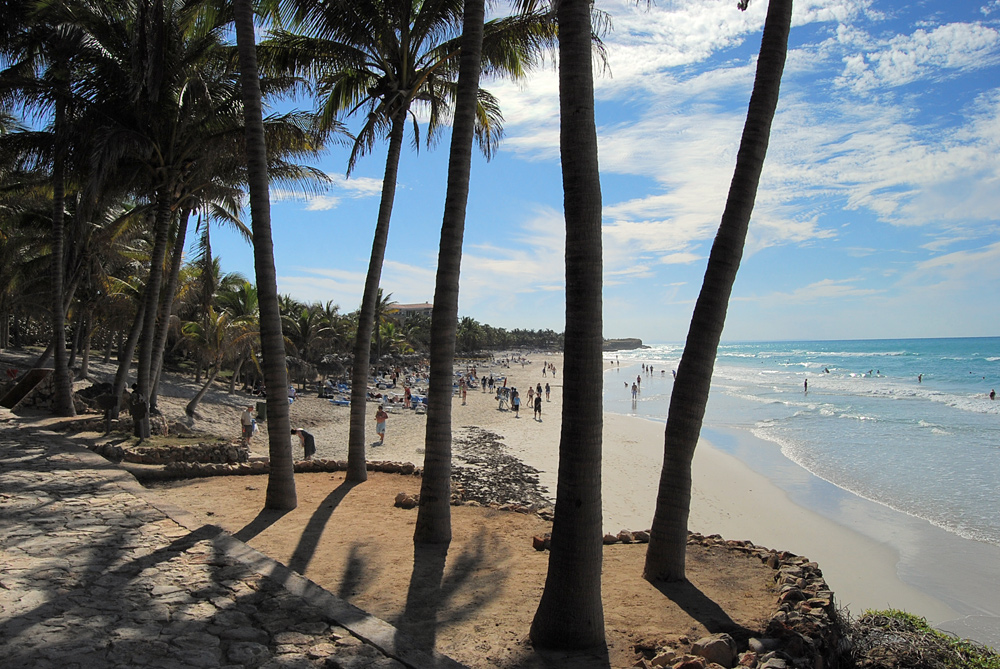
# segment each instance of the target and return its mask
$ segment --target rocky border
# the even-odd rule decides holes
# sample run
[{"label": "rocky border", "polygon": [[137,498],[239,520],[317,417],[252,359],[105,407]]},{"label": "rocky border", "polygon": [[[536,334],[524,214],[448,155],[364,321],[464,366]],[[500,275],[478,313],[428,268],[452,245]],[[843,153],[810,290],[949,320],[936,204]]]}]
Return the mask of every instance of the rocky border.
[{"label": "rocky border", "polygon": [[[693,642],[689,653],[667,647],[652,649],[640,657],[633,666],[638,668],[669,667],[673,669],[708,669],[718,666],[728,669],[737,666],[753,669],[788,669],[792,668],[833,669],[840,665],[840,658],[847,654],[850,641],[842,634],[843,625],[835,605],[835,595],[827,584],[818,563],[786,551],[778,551],[755,545],[750,541],[726,540],[719,534],[707,535],[689,532],[688,544],[722,548],[755,557],[775,571],[774,581],[778,590],[777,609],[768,622],[764,638],[750,638],[747,648],[741,649],[728,634],[716,634]],[[617,534],[605,534],[604,545],[649,543],[649,531],[622,531]],[[533,537],[533,546],[540,551],[549,548],[551,534]]]},{"label": "rocky border", "polygon": [[249,448],[237,444],[220,442],[209,443],[201,442],[196,444],[180,445],[146,446],[141,445],[126,447],[110,444],[91,444],[87,446],[90,450],[114,462],[150,465],[171,465],[181,463],[210,464],[228,464],[245,463],[249,461]]}]

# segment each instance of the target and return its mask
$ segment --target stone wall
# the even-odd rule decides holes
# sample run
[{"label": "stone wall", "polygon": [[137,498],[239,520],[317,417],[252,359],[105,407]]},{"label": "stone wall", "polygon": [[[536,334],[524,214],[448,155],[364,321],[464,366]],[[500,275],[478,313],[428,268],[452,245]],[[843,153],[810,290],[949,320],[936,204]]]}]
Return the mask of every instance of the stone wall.
[{"label": "stone wall", "polygon": [[246,463],[249,459],[249,451],[247,447],[222,442],[202,443],[187,445],[136,446],[124,447],[107,444],[89,446],[91,450],[113,461],[152,465],[167,465],[209,463],[227,464],[232,463]]}]

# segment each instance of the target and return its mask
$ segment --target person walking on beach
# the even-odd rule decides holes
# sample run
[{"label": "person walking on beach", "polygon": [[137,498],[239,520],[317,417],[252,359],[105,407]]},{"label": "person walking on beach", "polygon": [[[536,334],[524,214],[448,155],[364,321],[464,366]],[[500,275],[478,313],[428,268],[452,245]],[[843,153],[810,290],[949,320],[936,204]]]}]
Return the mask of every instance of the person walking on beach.
[{"label": "person walking on beach", "polygon": [[529,385],[528,396],[528,405],[531,406],[533,405],[534,389],[534,388]]},{"label": "person walking on beach", "polygon": [[547,382],[545,385],[545,390],[546,402],[550,401],[550,386]]},{"label": "person walking on beach", "polygon": [[380,404],[375,415],[376,425],[376,431],[380,438],[379,445],[383,445],[386,431],[386,423],[388,416],[384,409],[384,406]]},{"label": "person walking on beach", "polygon": [[291,428],[291,434],[299,437],[300,446],[303,448],[305,460],[311,460],[316,450],[314,436],[306,430],[299,428]]},{"label": "person walking on beach", "polygon": [[520,399],[519,395],[514,388],[511,393],[511,402],[513,409],[516,418],[519,418],[519,413]]},{"label": "person walking on beach", "polygon": [[467,400],[467,384],[465,378],[460,379],[460,386],[462,401],[462,406],[467,404],[466,398]]},{"label": "person walking on beach", "polygon": [[253,412],[253,406],[246,406],[241,413],[240,419],[242,431],[241,444],[243,446],[248,446],[253,433],[253,427],[254,421]]},{"label": "person walking on beach", "polygon": [[534,403],[534,419],[540,422],[541,420],[542,406],[542,402],[540,394],[535,396]]},{"label": "person walking on beach", "polygon": [[805,379],[804,382],[804,392],[807,393],[808,393],[808,379]]},{"label": "person walking on beach", "polygon": [[991,389],[989,396],[991,400],[995,400],[996,394],[995,389]]}]

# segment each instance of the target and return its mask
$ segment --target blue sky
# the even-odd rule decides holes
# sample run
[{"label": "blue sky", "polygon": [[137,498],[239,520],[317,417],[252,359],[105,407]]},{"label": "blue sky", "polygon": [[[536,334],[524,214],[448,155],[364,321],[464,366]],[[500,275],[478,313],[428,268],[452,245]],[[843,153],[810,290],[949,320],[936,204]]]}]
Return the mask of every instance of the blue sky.
[{"label": "blue sky", "polygon": [[[932,0],[911,3],[874,0],[797,0],[781,96],[743,261],[734,291],[723,339],[746,340],[985,336],[1000,332],[1000,0]],[[747,13],[736,10],[735,0],[662,0],[650,8],[630,0],[596,1],[614,26],[605,38],[611,70],[596,79],[597,113],[604,208],[604,328],[606,337],[640,337],[647,342],[683,341],[731,179],[752,82],[766,2],[753,0]],[[460,315],[503,327],[564,329],[562,193],[558,155],[557,74],[551,65],[519,84],[486,80],[482,85],[500,98],[507,136],[492,162],[474,161],[462,270]],[[279,291],[305,301],[335,301],[345,313],[358,307],[371,248],[385,156],[382,146],[345,179],[347,149],[334,148],[319,165],[336,180],[327,193],[305,199],[274,193],[272,212]],[[444,195],[449,137],[434,148],[404,149],[381,284],[400,303],[432,301]],[[212,239],[225,269],[253,276],[252,253],[244,243],[220,231]]]}]

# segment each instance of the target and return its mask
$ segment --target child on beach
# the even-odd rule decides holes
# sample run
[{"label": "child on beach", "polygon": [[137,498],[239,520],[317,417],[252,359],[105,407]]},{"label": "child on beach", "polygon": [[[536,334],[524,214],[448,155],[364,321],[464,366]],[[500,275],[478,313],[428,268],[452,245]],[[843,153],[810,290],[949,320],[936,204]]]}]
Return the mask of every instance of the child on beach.
[{"label": "child on beach", "polygon": [[516,418],[520,418],[519,417],[520,398],[515,388],[512,392],[512,405],[514,413]]},{"label": "child on beach", "polygon": [[386,421],[389,415],[384,411],[384,406],[380,404],[375,415],[376,425],[376,431],[380,438],[379,445],[383,445],[386,431]]}]

